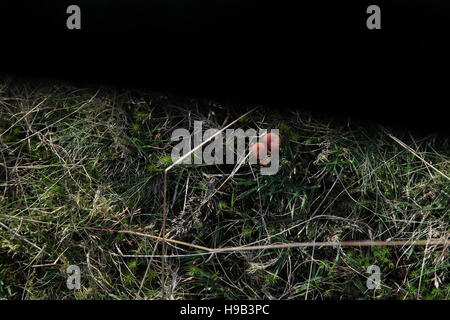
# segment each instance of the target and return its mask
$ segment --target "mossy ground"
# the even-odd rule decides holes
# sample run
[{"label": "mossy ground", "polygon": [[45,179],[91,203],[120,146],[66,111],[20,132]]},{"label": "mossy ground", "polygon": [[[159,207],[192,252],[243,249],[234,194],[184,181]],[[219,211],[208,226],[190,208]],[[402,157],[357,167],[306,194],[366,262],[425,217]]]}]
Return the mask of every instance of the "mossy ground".
[{"label": "mossy ground", "polygon": [[[83,89],[59,85],[38,86],[3,80],[0,85],[0,285],[0,299],[158,299],[162,298],[160,244],[153,239],[135,234],[118,233],[106,230],[124,230],[155,235],[160,235],[163,206],[163,171],[171,162],[171,134],[175,128],[191,128],[194,120],[202,120],[204,129],[220,128],[238,118],[253,106],[228,106],[215,102],[107,89]],[[185,165],[177,166],[168,174],[168,237],[209,247],[238,246],[251,243],[266,244],[278,242],[372,240],[448,239],[450,184],[448,180],[390,138],[380,126],[333,119],[299,111],[275,113],[262,106],[236,124],[236,128],[279,128],[282,141],[279,173],[273,176],[261,176],[257,165],[245,165],[196,213],[197,206],[221,185],[235,166]],[[276,249],[210,255],[180,246],[168,245],[168,254],[181,256],[167,259],[166,298],[181,299],[203,298],[248,299],[447,299],[450,293],[448,247],[440,245],[430,246]],[[444,174],[450,175],[450,143],[448,137],[395,130],[391,132]],[[372,291],[366,287],[367,267],[377,264],[382,271],[382,288]],[[82,272],[81,289],[72,291],[66,287],[68,265],[78,265]]]}]

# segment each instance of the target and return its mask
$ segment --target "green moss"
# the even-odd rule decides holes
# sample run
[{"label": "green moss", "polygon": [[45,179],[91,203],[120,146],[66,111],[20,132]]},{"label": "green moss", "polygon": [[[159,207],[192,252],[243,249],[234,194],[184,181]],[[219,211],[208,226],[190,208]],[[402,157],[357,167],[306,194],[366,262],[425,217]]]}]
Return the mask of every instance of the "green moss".
[{"label": "green moss", "polygon": [[166,155],[162,157],[159,160],[159,161],[161,165],[161,166],[166,167],[170,166],[173,162],[172,161],[171,155]]}]

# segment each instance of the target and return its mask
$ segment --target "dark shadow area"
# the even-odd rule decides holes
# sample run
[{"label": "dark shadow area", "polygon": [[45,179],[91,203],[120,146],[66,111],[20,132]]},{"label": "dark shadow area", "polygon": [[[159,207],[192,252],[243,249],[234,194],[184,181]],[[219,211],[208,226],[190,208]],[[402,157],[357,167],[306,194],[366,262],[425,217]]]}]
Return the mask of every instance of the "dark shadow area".
[{"label": "dark shadow area", "polygon": [[353,117],[416,129],[446,131],[447,79],[439,74],[447,74],[449,52],[446,44],[449,30],[449,6],[442,1],[376,1],[382,11],[382,30],[368,30],[366,25],[368,1],[310,1],[306,3],[295,1],[113,1],[76,1],[82,10],[82,30],[69,31],[66,27],[66,9],[72,1],[3,1],[0,6],[0,27],[2,38],[0,70],[8,74],[59,79],[85,85],[110,85],[126,88],[137,88],[171,92],[181,95],[216,98],[233,102],[270,105],[277,109],[294,108],[324,112],[334,116]]}]

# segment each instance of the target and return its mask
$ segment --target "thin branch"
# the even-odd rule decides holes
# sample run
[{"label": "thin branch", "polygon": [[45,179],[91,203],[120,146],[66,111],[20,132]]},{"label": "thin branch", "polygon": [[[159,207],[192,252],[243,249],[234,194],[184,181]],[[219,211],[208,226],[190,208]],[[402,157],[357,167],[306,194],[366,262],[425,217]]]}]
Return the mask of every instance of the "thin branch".
[{"label": "thin branch", "polygon": [[197,150],[227,129],[236,123],[241,119],[253,112],[258,107],[256,107],[244,114],[223,128],[217,131],[217,132],[190,151],[181,157],[176,161],[164,170],[163,208],[162,236],[161,242],[162,244],[162,278],[163,276],[162,285],[162,292],[163,298],[165,295],[165,254],[166,248],[165,244],[166,238],[166,231],[167,209],[167,177],[168,173],[173,167],[181,162],[188,157]]}]

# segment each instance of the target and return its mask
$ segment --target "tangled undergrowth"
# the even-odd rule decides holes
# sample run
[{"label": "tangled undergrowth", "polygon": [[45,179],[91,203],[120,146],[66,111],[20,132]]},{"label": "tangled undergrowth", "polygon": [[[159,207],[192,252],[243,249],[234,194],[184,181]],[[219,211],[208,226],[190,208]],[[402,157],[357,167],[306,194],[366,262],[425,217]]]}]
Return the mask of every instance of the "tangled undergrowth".
[{"label": "tangled undergrowth", "polygon": [[[160,236],[163,210],[163,170],[171,164],[171,133],[178,128],[192,129],[194,120],[203,120],[203,129],[224,127],[254,106],[229,106],[213,102],[101,88],[97,91],[60,85],[39,86],[3,80],[0,86],[0,299],[162,299],[161,244],[141,234]],[[331,119],[295,110],[274,114],[262,106],[235,124],[240,128],[279,128],[281,137],[280,171],[274,176],[261,176],[257,165],[243,165],[221,189],[217,189],[233,170],[234,165],[180,165],[171,170],[168,177],[168,216],[167,237],[212,248],[241,245],[318,241],[448,239],[450,195],[450,145],[448,137],[394,130],[393,135],[415,151],[415,155],[391,139],[380,126]],[[449,299],[448,269],[448,245],[382,247],[341,247],[273,249],[215,254],[168,243],[165,287],[166,299]],[[381,288],[375,290],[366,288],[367,268],[372,265],[380,266],[382,275]],[[80,290],[67,290],[67,267],[78,265],[82,273]],[[200,209],[196,208],[213,193],[217,193]]]}]

